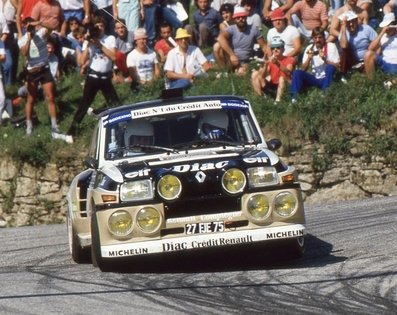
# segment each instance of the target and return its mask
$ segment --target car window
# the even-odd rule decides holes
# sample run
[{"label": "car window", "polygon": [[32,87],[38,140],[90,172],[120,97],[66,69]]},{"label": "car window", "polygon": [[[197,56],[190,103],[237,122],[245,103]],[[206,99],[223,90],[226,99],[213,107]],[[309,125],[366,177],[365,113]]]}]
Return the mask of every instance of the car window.
[{"label": "car window", "polygon": [[[135,119],[129,119],[121,120],[116,123],[109,124],[106,129],[106,159],[116,159],[139,155],[156,154],[174,149],[193,149],[198,146],[201,148],[218,146],[222,141],[230,145],[239,145],[250,144],[260,141],[260,136],[250,116],[247,108],[216,108],[218,109],[190,111],[169,114],[159,111],[159,114]],[[201,140],[206,140],[202,142],[196,142]]]}]

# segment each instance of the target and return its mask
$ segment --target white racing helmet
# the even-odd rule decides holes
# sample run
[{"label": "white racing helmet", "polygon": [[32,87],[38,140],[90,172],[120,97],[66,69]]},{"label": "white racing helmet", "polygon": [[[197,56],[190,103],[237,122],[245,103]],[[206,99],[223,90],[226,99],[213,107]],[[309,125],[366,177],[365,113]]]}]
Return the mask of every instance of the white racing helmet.
[{"label": "white racing helmet", "polygon": [[154,129],[151,123],[145,119],[136,119],[138,120],[133,120],[128,123],[125,130],[124,135],[124,141],[126,146],[131,145],[154,145]]},{"label": "white racing helmet", "polygon": [[207,111],[203,112],[199,120],[198,129],[199,127],[198,133],[202,139],[219,139],[225,136],[228,128],[229,121],[227,113],[220,109],[216,110]]}]

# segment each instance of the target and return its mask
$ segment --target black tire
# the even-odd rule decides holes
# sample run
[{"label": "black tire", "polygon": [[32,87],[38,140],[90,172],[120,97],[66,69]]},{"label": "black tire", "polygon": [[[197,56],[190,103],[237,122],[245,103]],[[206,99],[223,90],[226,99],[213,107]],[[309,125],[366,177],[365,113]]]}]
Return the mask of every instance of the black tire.
[{"label": "black tire", "polygon": [[97,219],[96,213],[97,212],[93,211],[91,219],[91,234],[92,240],[91,249],[92,263],[94,267],[98,267],[101,271],[106,272],[111,271],[113,266],[111,262],[107,259],[102,257],[101,255],[100,244],[100,240]]},{"label": "black tire", "polygon": [[304,236],[295,238],[292,239],[284,240],[285,252],[288,259],[296,259],[301,258],[304,254],[306,250],[306,246],[305,237]]},{"label": "black tire", "polygon": [[67,217],[67,224],[69,243],[69,249],[73,260],[78,264],[85,263],[89,263],[91,258],[90,252],[88,249],[84,249],[80,246],[78,241],[78,237],[72,225],[71,220],[68,215]]}]

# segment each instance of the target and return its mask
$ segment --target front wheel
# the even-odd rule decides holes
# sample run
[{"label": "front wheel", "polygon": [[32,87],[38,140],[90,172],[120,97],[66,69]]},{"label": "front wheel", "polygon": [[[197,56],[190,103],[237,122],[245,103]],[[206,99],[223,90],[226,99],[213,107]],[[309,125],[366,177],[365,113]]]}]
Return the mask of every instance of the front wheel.
[{"label": "front wheel", "polygon": [[96,212],[94,210],[91,217],[91,230],[92,242],[91,249],[92,263],[94,267],[98,267],[100,270],[104,272],[111,271],[113,266],[112,266],[111,262],[107,261],[107,259],[102,257],[101,252],[100,245],[100,241],[98,225]]},{"label": "front wheel", "polygon": [[297,238],[289,239],[285,240],[284,243],[285,249],[285,253],[289,259],[295,259],[299,258],[303,256],[306,250],[306,245],[305,238],[306,237],[302,236]]}]

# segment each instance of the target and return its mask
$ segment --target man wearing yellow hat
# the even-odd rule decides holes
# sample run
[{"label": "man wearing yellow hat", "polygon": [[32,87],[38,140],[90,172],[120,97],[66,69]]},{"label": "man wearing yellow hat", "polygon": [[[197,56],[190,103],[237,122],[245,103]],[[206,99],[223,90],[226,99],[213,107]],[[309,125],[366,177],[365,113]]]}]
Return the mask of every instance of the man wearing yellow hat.
[{"label": "man wearing yellow hat", "polygon": [[190,45],[190,40],[191,36],[184,28],[179,28],[176,33],[175,40],[178,46],[169,51],[164,66],[165,77],[168,82],[165,88],[189,88],[195,79],[200,77],[205,76],[210,67],[209,63],[199,47]]}]

